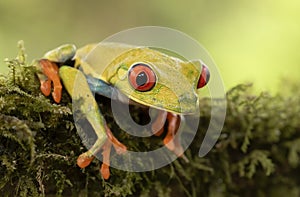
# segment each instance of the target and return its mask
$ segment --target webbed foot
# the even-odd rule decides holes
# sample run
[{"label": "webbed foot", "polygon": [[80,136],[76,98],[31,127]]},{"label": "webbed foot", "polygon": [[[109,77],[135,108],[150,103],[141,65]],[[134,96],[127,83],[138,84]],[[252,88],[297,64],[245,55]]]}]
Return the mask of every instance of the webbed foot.
[{"label": "webbed foot", "polygon": [[94,145],[90,150],[80,155],[77,160],[77,164],[80,168],[84,168],[88,166],[92,162],[95,157],[94,155],[96,154],[102,149],[103,162],[102,163],[100,170],[100,172],[102,176],[105,180],[109,179],[110,175],[110,169],[109,171],[110,163],[110,159],[111,147],[113,146],[116,151],[117,154],[123,154],[127,151],[127,147],[116,139],[107,125],[105,125],[106,135],[107,133],[107,138],[106,140],[102,146],[97,146],[97,141]]},{"label": "webbed foot", "polygon": [[82,153],[77,159],[77,164],[80,168],[84,168],[88,166],[92,162],[95,157],[88,152],[84,152],[86,153]]}]

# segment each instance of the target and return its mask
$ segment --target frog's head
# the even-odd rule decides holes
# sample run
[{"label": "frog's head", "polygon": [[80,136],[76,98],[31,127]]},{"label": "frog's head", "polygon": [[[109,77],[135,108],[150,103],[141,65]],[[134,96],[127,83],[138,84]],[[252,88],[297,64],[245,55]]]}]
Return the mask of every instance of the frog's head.
[{"label": "frog's head", "polygon": [[145,48],[134,48],[123,53],[112,61],[103,73],[104,78],[111,84],[112,84],[128,97],[138,103],[160,109],[175,113],[184,114],[193,113],[197,110],[198,104],[198,97],[196,91],[207,83],[209,79],[209,70],[199,61],[188,61],[186,62],[178,58],[172,57],[153,49]]}]

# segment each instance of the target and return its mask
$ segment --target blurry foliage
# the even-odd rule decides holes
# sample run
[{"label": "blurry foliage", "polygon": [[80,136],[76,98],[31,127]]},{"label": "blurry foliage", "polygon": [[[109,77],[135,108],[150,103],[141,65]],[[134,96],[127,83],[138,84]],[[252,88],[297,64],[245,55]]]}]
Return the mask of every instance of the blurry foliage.
[{"label": "blurry foliage", "polygon": [[[209,122],[211,105],[208,99],[201,99],[201,122],[196,137],[186,153],[190,162],[186,163],[180,158],[169,165],[155,171],[139,173],[121,171],[111,167],[111,176],[108,181],[104,181],[99,174],[99,167],[100,161],[96,160],[88,167],[82,171],[76,164],[77,157],[85,149],[74,127],[69,96],[64,91],[62,104],[54,104],[52,100],[41,95],[39,88],[39,83],[35,75],[35,67],[27,63],[22,43],[20,43],[20,52],[16,59],[6,61],[9,67],[9,75],[0,77],[0,164],[0,191],[3,196],[46,196],[50,195],[65,196],[263,196],[299,196],[300,174],[300,125],[299,121],[300,111],[300,89],[294,86],[294,96],[288,98],[283,95],[271,96],[267,93],[262,93],[257,96],[252,94],[250,85],[239,85],[227,92],[227,114],[225,124],[218,142],[208,155],[203,158],[198,157],[199,148]],[[153,142],[161,143],[161,139],[143,139],[138,142],[122,132],[118,132],[117,137],[128,146],[136,150],[152,146]],[[105,114],[114,132],[118,129],[114,124],[109,114]],[[141,111],[132,113],[138,121]]]}]

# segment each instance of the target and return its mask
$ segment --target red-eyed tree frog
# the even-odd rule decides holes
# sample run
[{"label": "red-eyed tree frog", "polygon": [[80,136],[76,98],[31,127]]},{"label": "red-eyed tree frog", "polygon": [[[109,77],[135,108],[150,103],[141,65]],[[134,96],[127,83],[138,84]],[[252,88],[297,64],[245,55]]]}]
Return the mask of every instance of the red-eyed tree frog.
[{"label": "red-eyed tree frog", "polygon": [[[183,151],[179,138],[174,137],[178,129],[181,119],[181,115],[195,113],[198,106],[198,95],[196,91],[206,85],[210,77],[208,69],[200,60],[190,61],[185,61],[180,58],[172,56],[154,48],[148,47],[141,47],[118,43],[104,43],[87,45],[77,50],[74,45],[70,44],[63,45],[46,53],[43,58],[38,61],[38,66],[39,70],[38,75],[41,84],[40,89],[45,96],[49,96],[52,91],[52,97],[57,104],[61,101],[62,89],[64,87],[73,99],[83,99],[80,109],[92,127],[97,136],[97,140],[89,150],[83,153],[78,157],[77,162],[79,167],[84,168],[88,166],[94,158],[96,153],[102,150],[103,162],[100,171],[103,178],[107,180],[110,176],[109,164],[111,147],[113,146],[118,154],[126,153],[127,147],[116,139],[108,126],[102,114],[94,97],[94,93],[109,97],[111,96],[113,90],[117,90],[124,96],[128,97],[135,104],[144,105],[158,109],[159,112],[152,126],[153,133],[158,136],[164,132],[164,128],[157,129],[157,125],[161,125],[167,123],[167,132],[163,141],[166,147],[178,156],[184,158]],[[86,55],[93,51],[93,55],[88,56]],[[72,91],[77,88],[81,91]],[[75,79],[81,83],[75,83]]]}]

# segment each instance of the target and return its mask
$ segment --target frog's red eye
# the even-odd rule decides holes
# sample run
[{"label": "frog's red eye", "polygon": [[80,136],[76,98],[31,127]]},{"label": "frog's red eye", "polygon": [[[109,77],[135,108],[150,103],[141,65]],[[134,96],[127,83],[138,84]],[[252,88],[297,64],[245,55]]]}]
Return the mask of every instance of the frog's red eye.
[{"label": "frog's red eye", "polygon": [[200,77],[198,83],[197,87],[198,89],[204,87],[208,82],[210,78],[210,73],[207,67],[208,66],[202,65],[202,69]]},{"label": "frog's red eye", "polygon": [[156,81],[156,76],[152,69],[147,65],[142,63],[140,63],[133,65],[130,69],[128,74],[128,78],[131,85],[135,90],[142,91],[148,91],[152,89],[155,85]]}]

